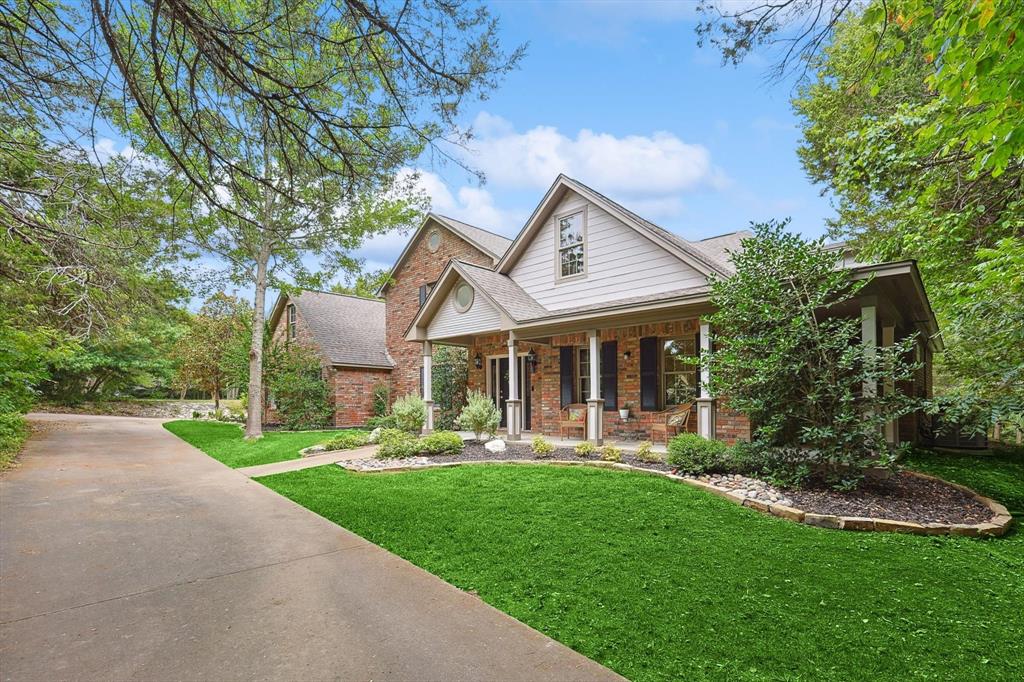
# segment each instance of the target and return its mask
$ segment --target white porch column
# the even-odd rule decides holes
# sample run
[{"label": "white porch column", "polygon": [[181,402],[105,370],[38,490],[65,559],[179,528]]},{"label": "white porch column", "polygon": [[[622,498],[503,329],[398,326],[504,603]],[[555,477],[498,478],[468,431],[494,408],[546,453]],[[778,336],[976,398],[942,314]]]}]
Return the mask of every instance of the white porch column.
[{"label": "white porch column", "polygon": [[518,342],[514,332],[510,330],[508,340],[509,364],[509,395],[506,402],[507,410],[507,430],[509,440],[520,440],[522,436],[522,403],[519,393],[518,368]]},{"label": "white porch column", "polygon": [[708,439],[714,439],[716,427],[715,422],[715,401],[710,389],[710,366],[703,360],[711,350],[710,324],[701,321],[699,332],[700,353],[702,359],[700,375],[700,395],[696,401],[697,405],[698,435]]},{"label": "white porch column", "polygon": [[426,405],[426,414],[425,431],[429,433],[433,431],[434,425],[434,421],[432,393],[432,343],[429,341],[424,341],[422,345],[423,379],[423,398]]},{"label": "white porch column", "polygon": [[594,329],[587,332],[590,371],[589,380],[588,418],[587,422],[588,428],[588,441],[600,446],[603,442],[603,417],[604,401],[600,396],[600,372],[601,350],[598,330]]},{"label": "white porch column", "polygon": [[[878,344],[877,333],[877,307],[875,299],[871,297],[863,300],[861,308],[861,340],[866,364],[874,363],[877,353],[876,349]],[[865,397],[873,397],[877,395],[877,381],[865,381],[862,388],[862,392]]]},{"label": "white porch column", "polygon": [[[885,423],[885,438],[887,443],[891,445],[895,445],[897,441],[897,432],[898,426],[896,420],[891,420]],[[895,329],[892,325],[882,327],[882,347],[890,347],[894,345]],[[884,382],[884,395],[892,395],[895,389],[893,381],[891,376],[887,376]]]}]

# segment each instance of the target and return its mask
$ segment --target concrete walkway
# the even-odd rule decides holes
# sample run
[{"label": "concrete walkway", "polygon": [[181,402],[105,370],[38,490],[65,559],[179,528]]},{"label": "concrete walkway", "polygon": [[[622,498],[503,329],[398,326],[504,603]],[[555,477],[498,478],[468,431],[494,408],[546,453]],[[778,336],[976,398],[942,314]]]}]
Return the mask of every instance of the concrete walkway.
[{"label": "concrete walkway", "polygon": [[0,676],[3,680],[126,679],[163,680],[620,680],[611,672],[446,583],[227,468],[171,435],[152,419],[47,415],[36,417],[45,430],[31,439],[18,467],[0,477]]},{"label": "concrete walkway", "polygon": [[305,469],[343,461],[369,458],[374,456],[376,451],[376,445],[372,445],[348,450],[329,452],[321,455],[317,455],[267,464],[240,468],[235,470],[251,478]]}]

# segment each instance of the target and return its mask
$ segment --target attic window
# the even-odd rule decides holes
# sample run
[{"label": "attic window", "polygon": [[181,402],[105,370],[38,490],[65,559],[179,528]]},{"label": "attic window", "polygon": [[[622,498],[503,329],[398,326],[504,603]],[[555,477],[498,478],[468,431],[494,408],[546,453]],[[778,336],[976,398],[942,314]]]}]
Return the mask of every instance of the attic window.
[{"label": "attic window", "polygon": [[557,256],[558,278],[561,279],[585,275],[586,271],[585,255],[586,251],[585,209],[574,213],[567,214],[556,217],[556,225],[558,237],[557,246]]},{"label": "attic window", "polygon": [[287,338],[290,340],[296,338],[297,322],[297,316],[296,309],[294,304],[289,304],[287,308]]},{"label": "attic window", "polygon": [[462,282],[456,286],[453,301],[455,309],[461,313],[467,312],[473,304],[474,296],[474,290],[467,282]]},{"label": "attic window", "polygon": [[427,246],[430,252],[433,253],[437,252],[441,244],[442,238],[440,231],[435,229],[428,234],[427,241]]}]

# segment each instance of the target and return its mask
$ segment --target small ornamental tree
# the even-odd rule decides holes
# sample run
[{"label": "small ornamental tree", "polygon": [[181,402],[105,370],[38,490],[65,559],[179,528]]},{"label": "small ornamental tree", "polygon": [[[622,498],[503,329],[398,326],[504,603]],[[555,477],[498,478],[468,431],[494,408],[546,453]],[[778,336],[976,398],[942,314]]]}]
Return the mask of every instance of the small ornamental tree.
[{"label": "small ornamental tree", "polygon": [[500,412],[491,399],[481,391],[469,391],[466,403],[456,421],[456,425],[462,429],[472,431],[478,441],[482,439],[483,433],[493,437],[499,426],[501,417]]},{"label": "small ornamental tree", "polygon": [[[856,484],[864,467],[894,461],[884,437],[884,424],[920,407],[919,400],[898,391],[886,392],[881,389],[886,381],[896,385],[912,378],[917,365],[911,363],[914,336],[897,341],[894,345],[869,352],[862,346],[860,317],[835,315],[835,306],[855,300],[868,282],[853,280],[850,271],[837,267],[842,254],[824,249],[822,240],[808,242],[786,231],[787,221],[754,225],[754,237],[744,240],[742,250],[731,255],[735,276],[712,281],[712,300],[718,311],[709,317],[714,335],[714,350],[700,359],[711,367],[711,394],[726,397],[730,407],[747,415],[752,422],[754,443],[768,454],[780,454],[774,461],[805,470],[811,463],[822,468],[833,483]],[[863,391],[865,385],[879,387],[876,391]]]},{"label": "small ornamental tree", "polygon": [[187,332],[176,342],[171,357],[178,363],[173,383],[183,393],[193,386],[211,393],[216,408],[219,412],[221,391],[231,383],[231,369],[228,360],[233,345],[249,331],[245,320],[249,315],[245,302],[235,297],[219,292],[208,299],[197,314],[190,319]]},{"label": "small ornamental tree", "polygon": [[321,359],[315,350],[297,343],[273,345],[266,366],[266,385],[273,397],[284,428],[291,430],[301,430],[322,428],[330,424],[333,411],[330,402],[328,386],[322,375]]}]

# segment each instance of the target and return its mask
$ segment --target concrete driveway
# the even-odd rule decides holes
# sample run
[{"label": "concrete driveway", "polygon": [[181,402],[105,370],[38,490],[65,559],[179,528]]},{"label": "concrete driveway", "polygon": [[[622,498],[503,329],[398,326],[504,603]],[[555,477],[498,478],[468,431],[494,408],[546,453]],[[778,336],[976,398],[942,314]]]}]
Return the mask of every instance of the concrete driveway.
[{"label": "concrete driveway", "polygon": [[67,415],[33,415],[44,430],[30,440],[19,467],[3,475],[0,486],[0,676],[3,680],[124,679],[175,680],[436,680],[461,679],[492,680],[619,679],[613,673],[448,584],[225,467],[165,431],[156,419]]}]

